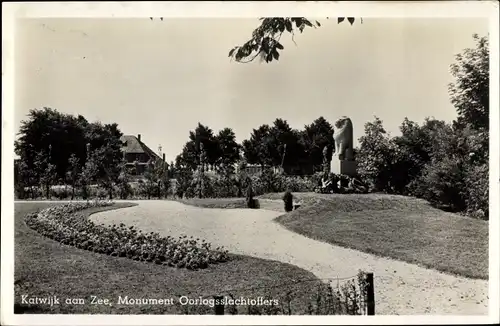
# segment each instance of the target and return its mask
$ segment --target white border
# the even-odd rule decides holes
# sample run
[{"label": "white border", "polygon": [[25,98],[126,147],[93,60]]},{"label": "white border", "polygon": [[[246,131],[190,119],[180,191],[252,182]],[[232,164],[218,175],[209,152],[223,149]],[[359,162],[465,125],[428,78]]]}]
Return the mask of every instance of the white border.
[{"label": "white border", "polygon": [[[499,321],[499,238],[499,188],[500,184],[499,135],[499,59],[498,53],[499,45],[498,1],[364,2],[252,2],[248,1],[228,2],[209,2],[186,1],[180,2],[100,2],[2,3],[2,183],[2,192],[1,287],[1,325],[56,325],[61,324],[98,325],[133,325],[138,324],[159,325],[172,324],[195,325],[201,324],[212,325],[240,324],[244,325],[283,324],[297,325],[302,324],[328,324],[337,323],[349,325],[354,324],[449,324],[494,323]],[[13,250],[14,246],[13,207],[13,141],[14,83],[13,62],[14,18],[51,17],[151,17],[240,17],[289,16],[323,17],[328,16],[381,17],[486,17],[490,18],[490,197],[490,245],[489,316],[359,316],[355,317],[307,316],[194,316],[82,315],[13,315]]]}]

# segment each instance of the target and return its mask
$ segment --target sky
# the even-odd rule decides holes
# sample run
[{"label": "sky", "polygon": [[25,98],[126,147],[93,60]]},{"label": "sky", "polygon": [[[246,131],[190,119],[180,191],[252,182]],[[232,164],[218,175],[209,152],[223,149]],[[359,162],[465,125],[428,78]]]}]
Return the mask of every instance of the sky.
[{"label": "sky", "polygon": [[199,122],[217,131],[228,126],[233,129],[239,142],[249,137],[252,130],[263,124],[271,124],[277,118],[286,119],[293,128],[301,128],[322,116],[332,123],[341,116],[349,116],[353,122],[355,143],[364,132],[364,124],[378,116],[391,135],[397,135],[404,117],[422,123],[427,116],[450,121],[456,117],[456,111],[450,102],[447,88],[452,79],[449,68],[457,54],[465,48],[474,46],[473,34],[488,35],[488,21],[484,19],[459,18],[367,18],[351,26],[345,23],[339,25],[334,20],[318,19],[323,25],[317,29],[306,29],[303,34],[283,37],[282,42],[285,48],[278,62],[241,64],[229,61],[228,52],[233,46],[245,43],[259,24],[259,19],[239,18],[167,18],[162,21],[145,18],[84,19],[80,18],[23,19],[16,25],[15,66],[15,132],[31,108],[51,107],[65,113],[84,115],[89,121],[116,122],[125,135],[138,135],[151,149],[157,151],[160,144],[169,161],[174,160]]}]

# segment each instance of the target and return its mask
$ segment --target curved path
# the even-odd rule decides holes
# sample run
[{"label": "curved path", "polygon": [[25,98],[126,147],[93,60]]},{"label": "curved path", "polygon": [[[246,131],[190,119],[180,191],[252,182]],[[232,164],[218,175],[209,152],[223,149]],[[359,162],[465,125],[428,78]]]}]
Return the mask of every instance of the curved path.
[{"label": "curved path", "polygon": [[374,272],[375,281],[376,315],[388,315],[427,314],[484,315],[488,313],[488,282],[449,275],[410,264],[385,258],[378,257],[355,250],[344,248],[313,240],[288,230],[272,220],[283,213],[274,210],[222,209],[211,209],[188,206],[174,201],[136,201],[139,205],[133,207],[97,213],[91,216],[95,222],[109,224],[123,223],[128,226],[135,226],[147,232],[158,232],[162,235],[179,236],[184,234],[206,240],[216,247],[222,245],[231,252],[289,263],[312,272],[319,278],[341,278],[356,275],[359,269]]}]

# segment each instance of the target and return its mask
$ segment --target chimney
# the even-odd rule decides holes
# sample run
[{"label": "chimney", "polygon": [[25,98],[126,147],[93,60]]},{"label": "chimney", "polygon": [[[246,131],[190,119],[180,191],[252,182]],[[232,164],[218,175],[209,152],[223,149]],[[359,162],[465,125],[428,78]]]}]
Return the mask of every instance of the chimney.
[{"label": "chimney", "polygon": [[137,137],[140,142],[141,140],[141,134],[137,134],[139,135]]},{"label": "chimney", "polygon": [[162,156],[163,162],[165,162],[165,159],[166,157],[164,152]]}]

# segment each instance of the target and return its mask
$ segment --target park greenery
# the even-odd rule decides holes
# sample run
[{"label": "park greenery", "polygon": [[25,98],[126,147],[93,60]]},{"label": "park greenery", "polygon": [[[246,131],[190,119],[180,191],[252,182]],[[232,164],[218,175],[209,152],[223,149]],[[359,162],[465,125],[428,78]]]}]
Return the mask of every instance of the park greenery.
[{"label": "park greenery", "polygon": [[185,268],[194,270],[207,267],[211,264],[228,261],[228,252],[221,247],[212,249],[210,243],[185,236],[177,238],[167,237],[162,237],[157,233],[146,234],[132,227],[127,227],[123,224],[110,226],[98,225],[79,212],[91,208],[111,206],[112,202],[94,201],[95,202],[71,203],[55,206],[27,215],[26,220],[27,225],[41,234],[56,241],[82,249],[108,255],[122,257],[180,268]]},{"label": "park greenery", "polygon": [[[297,192],[315,191],[323,171],[323,149],[328,148],[327,156],[331,157],[333,147],[333,126],[322,116],[300,129],[291,128],[286,119],[278,118],[270,124],[264,124],[254,129],[249,138],[237,143],[234,131],[228,127],[216,132],[209,127],[200,123],[191,131],[182,151],[171,164],[153,164],[147,169],[143,179],[136,183],[131,183],[130,172],[124,166],[120,131],[117,124],[90,123],[84,117],[61,113],[50,107],[30,111],[28,119],[22,122],[15,148],[19,159],[15,165],[15,185],[17,198],[56,197],[64,198],[121,197],[164,198],[168,196],[187,197],[248,197],[250,202],[257,196],[265,193],[290,191]],[[459,53],[450,71],[455,81],[449,85],[450,102],[457,108],[457,117],[452,123],[429,118],[420,123],[406,119],[401,123],[399,136],[388,135],[379,117],[365,123],[364,132],[355,151],[355,158],[359,165],[360,178],[370,192],[382,192],[423,198],[440,208],[484,219],[488,219],[489,105],[489,60],[488,38],[474,35],[476,46]],[[292,18],[266,18],[252,36],[252,40],[234,49],[231,54],[239,61],[258,54],[277,59],[274,51],[281,48],[278,40],[282,33],[314,26],[307,20]],[[246,173],[245,165],[260,165],[262,172],[255,174]],[[64,185],[63,190],[56,191],[55,185]],[[171,187],[174,178],[176,186]]]}]

